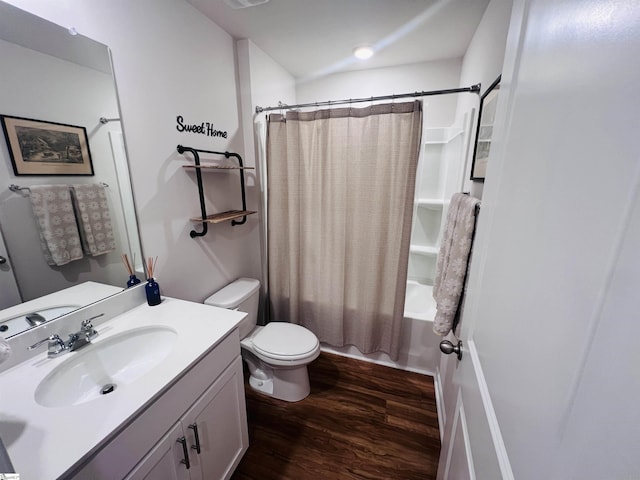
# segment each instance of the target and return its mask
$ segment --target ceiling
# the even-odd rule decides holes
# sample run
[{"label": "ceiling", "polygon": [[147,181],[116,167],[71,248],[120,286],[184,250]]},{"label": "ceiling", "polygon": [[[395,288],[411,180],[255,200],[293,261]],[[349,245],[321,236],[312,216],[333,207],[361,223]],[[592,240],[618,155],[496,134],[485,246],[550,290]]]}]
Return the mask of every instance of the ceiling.
[{"label": "ceiling", "polygon": [[[465,52],[485,10],[489,0],[271,0],[260,5],[234,10],[222,0],[186,0],[237,39],[248,38],[298,79],[308,79],[340,71],[383,67],[461,57]],[[352,59],[353,48],[363,44],[373,45],[377,52],[372,59],[364,61]]]}]

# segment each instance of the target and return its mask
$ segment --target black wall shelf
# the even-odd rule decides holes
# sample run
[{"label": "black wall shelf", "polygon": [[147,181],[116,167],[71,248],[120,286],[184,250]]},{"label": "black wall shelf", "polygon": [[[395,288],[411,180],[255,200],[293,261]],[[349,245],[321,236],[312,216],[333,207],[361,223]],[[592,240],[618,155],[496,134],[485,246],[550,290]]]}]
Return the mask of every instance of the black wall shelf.
[{"label": "black wall shelf", "polygon": [[[231,152],[221,152],[197,149],[178,145],[177,148],[178,153],[183,154],[186,152],[192,153],[194,160],[194,165],[185,165],[184,168],[191,169],[195,169],[197,182],[201,213],[201,217],[191,218],[191,221],[202,223],[202,231],[198,233],[195,229],[190,232],[191,238],[201,237],[208,233],[208,223],[220,223],[226,221],[231,220],[232,226],[245,224],[247,215],[257,213],[253,211],[246,210],[246,201],[244,175],[244,169],[253,169],[253,167],[244,167],[242,158],[239,154]],[[233,210],[207,215],[202,178],[202,170],[239,170],[242,204],[242,210]],[[217,155],[222,155],[226,158],[235,158],[238,162],[239,166],[213,165],[201,165],[199,153],[205,153]]]}]

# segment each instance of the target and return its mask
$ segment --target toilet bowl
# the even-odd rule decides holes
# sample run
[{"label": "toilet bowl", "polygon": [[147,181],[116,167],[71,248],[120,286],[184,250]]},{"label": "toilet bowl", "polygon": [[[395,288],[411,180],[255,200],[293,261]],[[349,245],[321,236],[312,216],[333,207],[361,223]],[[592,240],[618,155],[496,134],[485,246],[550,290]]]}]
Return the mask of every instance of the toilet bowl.
[{"label": "toilet bowl", "polygon": [[264,326],[257,326],[260,281],[241,277],[207,298],[204,303],[209,305],[246,312],[248,316],[239,323],[242,357],[248,367],[250,375],[249,383],[251,388],[272,397],[291,402],[302,400],[310,393],[310,387],[307,366],[320,355],[320,346],[317,337],[309,330],[301,326],[285,322],[272,322]]}]

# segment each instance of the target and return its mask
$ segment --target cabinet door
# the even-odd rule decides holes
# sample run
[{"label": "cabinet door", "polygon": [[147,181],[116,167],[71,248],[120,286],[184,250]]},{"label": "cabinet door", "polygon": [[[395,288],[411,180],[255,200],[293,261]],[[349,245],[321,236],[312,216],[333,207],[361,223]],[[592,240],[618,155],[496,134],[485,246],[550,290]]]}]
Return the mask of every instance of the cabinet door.
[{"label": "cabinet door", "polygon": [[125,480],[190,480],[189,471],[184,464],[180,462],[184,459],[184,453],[182,445],[177,441],[184,436],[182,423],[177,423],[138,464]]},{"label": "cabinet door", "polygon": [[229,479],[248,447],[248,434],[241,358],[238,356],[235,360],[184,416],[182,422],[189,448],[194,452],[198,442],[200,447],[200,454],[192,455],[193,460],[190,472],[192,480],[210,480]]}]

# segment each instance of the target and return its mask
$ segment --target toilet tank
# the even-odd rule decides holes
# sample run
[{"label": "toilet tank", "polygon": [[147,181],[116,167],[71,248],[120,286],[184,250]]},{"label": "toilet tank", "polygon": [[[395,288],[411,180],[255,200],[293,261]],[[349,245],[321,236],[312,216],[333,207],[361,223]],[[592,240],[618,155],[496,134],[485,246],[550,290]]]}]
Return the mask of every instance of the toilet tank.
[{"label": "toilet tank", "polygon": [[239,326],[239,333],[241,339],[247,336],[257,324],[257,318],[259,303],[259,291],[260,283],[257,279],[244,278],[240,278],[213,294],[204,301],[205,304],[233,310],[238,310],[248,314],[246,318],[242,320]]}]

